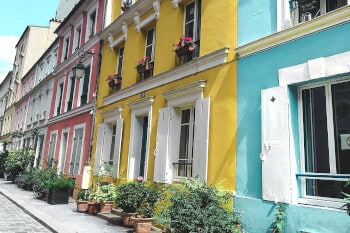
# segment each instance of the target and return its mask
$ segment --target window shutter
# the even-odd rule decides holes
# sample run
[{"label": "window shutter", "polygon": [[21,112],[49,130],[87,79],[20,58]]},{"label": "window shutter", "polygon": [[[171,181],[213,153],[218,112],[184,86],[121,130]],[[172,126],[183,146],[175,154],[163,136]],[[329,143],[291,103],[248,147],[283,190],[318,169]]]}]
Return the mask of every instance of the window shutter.
[{"label": "window shutter", "polygon": [[156,148],[154,153],[155,157],[154,172],[154,181],[157,182],[166,183],[171,182],[171,177],[169,177],[169,166],[173,166],[169,162],[168,156],[169,150],[169,134],[170,129],[169,125],[170,119],[170,114],[171,108],[167,107],[159,110],[158,121],[157,131]]},{"label": "window shutter", "polygon": [[289,139],[290,128],[289,125],[289,114],[288,91],[287,86],[281,86],[268,89],[262,90],[261,97],[262,121],[262,150],[261,154],[262,166],[262,194],[264,200],[287,203],[291,203],[291,171]]},{"label": "window shutter", "polygon": [[208,150],[209,130],[209,126],[210,104],[210,98],[206,98],[204,99],[200,99],[196,101],[195,112],[195,125],[194,134],[193,163],[192,168],[193,166],[193,175],[201,177],[205,180],[207,180],[208,160]]},{"label": "window shutter", "polygon": [[123,129],[123,119],[118,119],[117,122],[116,137],[115,144],[116,144],[114,156],[113,165],[112,176],[113,178],[117,178],[119,175],[120,158],[121,150],[122,135]]},{"label": "window shutter", "polygon": [[105,144],[103,151],[103,164],[101,164],[102,166],[105,162],[109,162],[111,149],[112,137],[112,127],[111,127],[106,123],[104,123],[105,127],[104,140],[104,146]]},{"label": "window shutter", "polygon": [[95,155],[94,166],[94,175],[98,175],[99,170],[101,165],[101,161],[103,153],[104,142],[105,124],[104,125],[103,123],[98,125],[98,133],[97,138]]}]

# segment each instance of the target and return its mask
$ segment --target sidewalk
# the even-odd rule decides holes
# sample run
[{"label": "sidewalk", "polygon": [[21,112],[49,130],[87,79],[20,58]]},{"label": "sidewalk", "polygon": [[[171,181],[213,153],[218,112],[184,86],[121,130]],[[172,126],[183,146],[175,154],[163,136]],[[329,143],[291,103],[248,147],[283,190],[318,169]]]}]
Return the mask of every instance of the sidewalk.
[{"label": "sidewalk", "polygon": [[98,217],[83,213],[76,212],[76,203],[72,199],[69,204],[57,205],[51,205],[44,201],[36,199],[33,192],[20,189],[9,181],[5,181],[4,179],[0,179],[0,193],[5,196],[32,217],[34,218],[53,232],[62,233],[113,233],[130,233],[135,232],[130,228],[108,224],[109,222]]}]

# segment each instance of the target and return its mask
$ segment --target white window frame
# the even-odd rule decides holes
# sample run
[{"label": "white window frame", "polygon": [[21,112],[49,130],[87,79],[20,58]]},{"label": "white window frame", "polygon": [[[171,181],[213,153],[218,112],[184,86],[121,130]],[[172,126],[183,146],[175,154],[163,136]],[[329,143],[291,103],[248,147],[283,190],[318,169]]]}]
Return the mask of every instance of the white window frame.
[{"label": "white window frame", "polygon": [[[155,55],[156,37],[155,39],[156,35],[156,29],[157,28],[153,27],[148,30],[147,30],[146,34],[145,49],[145,58],[147,55],[147,49],[150,48],[151,48],[151,53],[150,57],[153,62]],[[152,38],[152,42],[149,44],[147,44],[148,36],[150,32],[151,31],[153,30],[152,35],[153,33]]]},{"label": "white window frame", "polygon": [[[61,100],[63,100],[64,84],[65,84],[64,81],[64,77],[62,77],[62,78],[58,80],[57,84],[57,88],[56,97],[54,113],[55,113],[54,116],[57,116],[62,112],[62,105],[64,101]],[[62,84],[62,88],[61,92],[59,92],[59,88],[60,84]],[[60,107],[60,112],[57,112],[57,108]],[[62,99],[60,99],[60,95],[62,95]],[[61,106],[59,106],[59,102],[60,104]]]},{"label": "white window frame", "polygon": [[[67,158],[68,145],[69,141],[69,134],[70,128],[66,128],[62,130],[61,135],[60,145],[59,154],[58,162],[57,166],[57,170],[58,174],[64,172],[64,170]],[[63,139],[63,135],[66,134],[67,136],[66,142],[65,140],[66,145],[64,145],[62,141]],[[62,156],[65,155],[64,160],[65,161],[62,161]],[[61,163],[63,162],[63,164]]]},{"label": "white window frame", "polygon": [[73,47],[74,51],[78,50],[81,46],[83,42],[82,41],[82,24],[80,21],[79,23],[74,29],[74,38]]},{"label": "white window frame", "polygon": [[[52,132],[51,131],[50,135],[48,155],[48,161],[51,157],[52,161],[54,161],[55,157],[55,153],[57,141],[58,137],[57,139],[58,131],[56,130]],[[55,137],[54,139],[52,138]]]},{"label": "white window frame", "polygon": [[[85,34],[85,41],[88,41],[90,38],[91,37],[96,34],[97,27],[98,11],[98,2],[88,10],[87,15],[86,33]],[[95,13],[94,26],[93,30],[92,28],[91,30],[91,22],[92,24],[91,16],[94,12]]]},{"label": "white window frame", "polygon": [[[124,62],[124,56],[125,48],[126,47],[122,46],[118,48],[117,57],[116,73],[118,74],[122,77]],[[123,51],[121,56],[121,50]]]},{"label": "white window frame", "polygon": [[210,98],[203,98],[203,94],[206,83],[203,79],[190,84],[177,88],[166,91],[163,93],[167,101],[167,107],[160,109],[158,119],[157,136],[155,154],[154,182],[166,183],[170,183],[179,178],[176,174],[176,165],[173,163],[178,163],[179,159],[180,128],[181,112],[179,114],[179,110],[190,107],[194,107],[195,111],[195,123],[193,144],[192,167],[192,177],[199,176],[203,178],[206,182],[208,174],[208,156],[209,134],[210,104]]},{"label": "white window frame", "polygon": [[[68,110],[68,104],[71,93],[71,92],[72,91],[73,91],[73,93],[71,109],[69,111],[73,110],[74,106],[73,108],[74,99],[75,95],[74,94],[76,90],[76,85],[77,81],[75,79],[77,78],[73,77],[72,73],[69,73],[68,76],[68,84],[66,90],[66,94],[65,107],[65,111],[63,112],[67,112]],[[71,88],[73,82],[74,84],[73,90],[72,90],[71,90]]]},{"label": "white window frame", "polygon": [[[278,70],[279,80],[279,86],[262,90],[262,150],[261,154],[262,166],[262,181],[263,200],[288,203],[293,204],[303,204],[335,208],[339,208],[343,203],[342,199],[315,197],[303,197],[300,189],[302,184],[299,177],[307,177],[308,174],[298,174],[303,169],[298,169],[301,165],[301,161],[304,157],[304,153],[302,149],[303,141],[300,129],[297,137],[292,133],[296,133],[292,130],[292,119],[297,119],[299,127],[303,125],[297,112],[293,112],[293,117],[291,114],[289,104],[291,96],[288,90],[288,85],[301,86],[305,83],[313,83],[308,86],[318,85],[325,80],[329,82],[349,80],[350,76],[346,76],[348,73],[348,63],[350,56],[350,52],[345,52],[327,57],[319,57],[300,64],[283,68]],[[264,131],[271,129],[271,124],[264,123],[264,116],[267,117],[269,122],[274,122],[273,126],[279,130],[275,130],[274,137],[264,138]],[[271,115],[264,113],[265,109],[263,103],[278,103],[278,100],[283,100],[281,104],[278,108],[272,109]],[[276,147],[284,149],[272,154],[271,152],[276,151]],[[293,99],[298,99],[296,95],[299,93],[293,93]],[[285,120],[279,120],[282,114]],[[273,169],[273,176],[269,171]],[[293,147],[299,145],[298,149]],[[343,77],[338,79],[333,77]],[[294,141],[299,140],[299,144]],[[276,113],[280,111],[284,111],[281,113]],[[294,111],[301,111],[297,109]],[[300,99],[298,104],[300,105]]]},{"label": "white window frame", "polygon": [[[85,74],[84,72],[84,76],[79,79],[79,87],[78,94],[77,107],[81,106],[81,98],[83,91],[83,87],[85,78]],[[90,84],[92,72],[91,66],[92,68],[92,61],[88,61],[83,64],[86,67],[90,67],[89,81],[88,88],[87,97],[87,101],[86,103],[90,102],[89,101]]]},{"label": "white window frame", "polygon": [[[328,141],[329,163],[330,173],[321,173],[327,175],[333,175],[344,176],[343,178],[321,177],[307,177],[308,179],[319,180],[328,180],[345,181],[349,180],[350,174],[337,174],[336,167],[336,154],[335,141],[333,133],[334,132],[333,109],[331,95],[331,85],[338,83],[350,82],[350,78],[345,79],[340,77],[339,79],[331,80],[309,84],[298,87],[298,116],[299,126],[300,156],[301,166],[300,170],[301,174],[306,174],[305,167],[306,160],[305,162],[304,140],[305,142],[304,133],[304,127],[302,95],[301,94],[303,90],[324,86],[325,88],[326,99],[327,129],[328,132],[333,132],[328,134]],[[301,189],[301,196],[299,199],[300,203],[308,204],[323,205],[326,203],[327,207],[340,208],[344,203],[343,199],[315,196],[311,196],[306,194],[306,177],[300,177]],[[310,175],[316,175],[319,173],[307,173]]]},{"label": "white window frame", "polygon": [[192,38],[194,42],[198,40],[199,39],[198,36],[197,32],[198,28],[198,11],[198,0],[197,0],[187,3],[184,7],[183,25],[183,35],[187,36],[191,36],[185,34],[185,30],[186,24],[187,24],[191,21],[186,22],[186,12],[187,8],[190,4],[194,3],[195,5],[194,10],[195,8],[193,23],[193,34]]},{"label": "white window frame", "polygon": [[[70,53],[69,49],[71,41],[70,35],[70,31],[66,33],[63,38],[63,42],[62,53],[61,62],[62,62],[68,58]],[[68,40],[68,44],[67,42]]]},{"label": "white window frame", "polygon": [[152,108],[154,101],[154,96],[150,96],[144,98],[128,104],[131,111],[131,123],[130,138],[128,159],[127,179],[136,179],[139,175],[139,168],[134,168],[137,161],[136,155],[137,157],[141,153],[139,150],[141,147],[141,140],[139,140],[142,136],[142,131],[141,134],[138,126],[137,128],[137,117],[148,117],[147,137],[146,146],[145,158],[144,173],[144,178],[146,179],[148,172],[148,166],[150,143],[150,139],[152,124]]},{"label": "white window frame", "polygon": [[110,162],[110,157],[112,129],[113,125],[116,125],[116,134],[114,151],[113,162],[111,172],[111,174],[103,174],[106,175],[110,175],[114,178],[119,178],[119,173],[120,161],[122,136],[123,130],[123,118],[121,117],[121,113],[123,109],[122,107],[118,107],[110,111],[102,112],[101,114],[104,120],[103,123],[99,124],[98,127],[97,138],[94,162],[94,174],[97,175],[104,172],[103,169],[101,170],[103,164]]},{"label": "white window frame", "polygon": [[[75,125],[74,128],[72,141],[71,148],[72,148],[70,156],[69,173],[75,175],[79,175],[81,170],[83,154],[84,150],[85,132],[86,132],[85,128],[85,124]],[[73,153],[74,153],[74,140],[76,137],[77,130],[82,130],[82,139],[80,148],[77,148],[75,156]],[[74,173],[75,170],[75,166],[72,173],[71,172],[71,165],[73,157],[74,155],[75,161],[76,164],[76,156],[80,153],[78,172],[79,173]]]}]

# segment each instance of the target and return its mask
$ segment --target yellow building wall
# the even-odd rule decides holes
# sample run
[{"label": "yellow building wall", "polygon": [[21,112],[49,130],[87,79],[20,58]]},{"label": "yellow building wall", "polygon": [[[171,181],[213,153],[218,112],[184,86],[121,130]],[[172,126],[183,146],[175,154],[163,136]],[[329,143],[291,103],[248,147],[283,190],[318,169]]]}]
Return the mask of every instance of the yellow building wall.
[{"label": "yellow building wall", "polygon": [[[224,47],[229,47],[229,53],[225,64],[204,71],[164,85],[146,91],[145,96],[154,96],[155,100],[152,109],[152,121],[150,127],[150,147],[148,153],[148,167],[147,180],[153,180],[154,162],[154,154],[156,139],[159,109],[168,106],[162,92],[189,84],[198,80],[207,80],[204,90],[204,98],[210,97],[209,151],[208,166],[208,184],[221,185],[228,190],[234,190],[235,186],[236,132],[236,63],[234,49],[236,42],[236,2],[229,0],[221,0],[219,5],[216,1],[202,0],[201,35],[200,56],[217,50]],[[98,124],[102,123],[103,119],[100,113],[106,111],[111,110],[119,106],[123,106],[122,117],[124,119],[119,176],[117,183],[123,182],[127,176],[127,172],[130,136],[131,122],[131,111],[127,104],[140,99],[140,93],[104,107],[102,98],[112,93],[106,82],[106,76],[115,73],[117,61],[117,49],[110,51],[108,43],[104,43],[102,51],[102,57],[100,77],[98,84],[99,88],[97,98],[97,110],[92,150],[94,155],[96,145]],[[180,6],[174,10],[171,5],[171,1],[161,0],[160,19],[155,23],[156,33],[156,41],[154,75],[161,73],[167,70],[179,67],[180,61],[175,54],[173,45],[178,43],[183,31],[183,17],[184,8]],[[122,88],[132,86],[141,79],[135,68],[137,61],[143,57],[145,52],[145,32],[136,33],[135,24],[131,23],[128,29],[128,36],[124,46],[124,58]],[[115,0],[116,4],[115,10],[120,12],[120,2]],[[141,19],[153,12],[153,10],[144,15]],[[94,165],[94,157],[90,163]]]}]

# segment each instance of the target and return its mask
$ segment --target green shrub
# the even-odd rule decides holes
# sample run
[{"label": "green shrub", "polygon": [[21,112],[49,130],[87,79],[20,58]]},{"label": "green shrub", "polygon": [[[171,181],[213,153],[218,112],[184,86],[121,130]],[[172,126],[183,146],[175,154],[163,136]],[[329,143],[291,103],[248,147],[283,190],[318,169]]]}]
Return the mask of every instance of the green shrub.
[{"label": "green shrub", "polygon": [[199,179],[190,179],[178,183],[167,185],[164,189],[162,196],[156,207],[156,213],[154,217],[155,222],[163,227],[168,232],[176,229],[176,233],[195,233],[199,232],[214,233],[220,232],[221,233],[227,232],[229,233],[239,231],[235,228],[238,223],[238,218],[236,213],[231,208],[225,207],[229,205],[231,197],[230,193],[222,191],[213,186],[209,186]]},{"label": "green shrub", "polygon": [[97,200],[103,202],[110,201],[114,202],[116,200],[117,194],[116,192],[117,190],[116,186],[113,184],[109,184],[107,185],[103,185],[99,190],[96,195],[97,195]]},{"label": "green shrub", "polygon": [[87,189],[82,189],[78,191],[77,196],[77,201],[88,201],[90,200],[89,197],[91,190]]},{"label": "green shrub", "polygon": [[74,188],[75,182],[73,179],[59,175],[54,177],[48,181],[47,185],[49,189],[49,190],[62,191],[72,191]]},{"label": "green shrub", "polygon": [[34,182],[33,186],[33,190],[36,195],[38,198],[42,198],[43,193],[49,191],[48,184],[49,180],[50,180],[57,176],[57,172],[55,169],[49,168],[45,168],[41,169],[37,169],[34,171],[33,178],[33,182]]},{"label": "green shrub", "polygon": [[17,177],[15,181],[18,187],[28,190],[32,190],[34,183],[34,179],[35,169],[31,169],[28,171],[26,171],[19,175]]},{"label": "green shrub", "polygon": [[144,199],[144,189],[145,191],[144,184],[141,182],[128,182],[117,187],[117,195],[116,200],[117,206],[121,208],[124,212],[129,213],[135,213],[139,211],[142,203]]},{"label": "green shrub", "polygon": [[9,150],[8,153],[7,157],[5,158],[4,165],[6,172],[10,174],[15,176],[23,172],[27,168],[31,165],[34,159],[35,153],[33,150],[27,149],[18,149],[14,150]]}]

